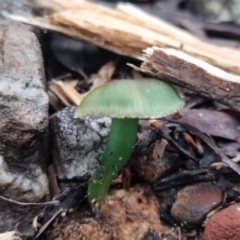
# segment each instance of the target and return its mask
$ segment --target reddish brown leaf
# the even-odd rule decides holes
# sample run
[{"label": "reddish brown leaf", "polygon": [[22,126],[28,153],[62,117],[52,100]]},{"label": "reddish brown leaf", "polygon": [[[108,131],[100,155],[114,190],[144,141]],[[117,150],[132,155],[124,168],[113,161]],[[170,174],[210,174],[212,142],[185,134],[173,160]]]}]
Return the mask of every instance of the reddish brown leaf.
[{"label": "reddish brown leaf", "polygon": [[235,141],[240,142],[240,120],[237,118],[232,114],[226,112],[203,109],[192,109],[190,110],[185,110],[181,112],[182,116],[181,121],[190,124],[200,130],[200,131],[212,136],[220,137]]}]

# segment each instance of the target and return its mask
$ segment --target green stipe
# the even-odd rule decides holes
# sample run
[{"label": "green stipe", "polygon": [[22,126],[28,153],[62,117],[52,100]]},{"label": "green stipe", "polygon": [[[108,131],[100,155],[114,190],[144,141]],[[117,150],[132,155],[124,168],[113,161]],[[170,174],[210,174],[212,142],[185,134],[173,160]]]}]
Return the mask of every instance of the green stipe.
[{"label": "green stipe", "polygon": [[107,145],[104,153],[101,160],[101,166],[98,166],[93,173],[91,181],[88,187],[88,198],[90,202],[95,199],[101,204],[104,200],[105,196],[107,195],[112,181],[127,162],[131,155],[136,142],[138,129],[138,118],[127,118],[125,119],[113,118],[112,121],[110,133]]},{"label": "green stipe", "polygon": [[101,159],[100,164],[95,170],[88,186],[88,198],[90,205],[97,201],[101,206],[104,202],[106,195],[107,195],[112,181],[117,175],[130,158],[137,139],[138,127],[139,118],[154,118],[163,117],[173,113],[181,109],[184,105],[184,101],[172,86],[159,80],[153,79],[145,79],[143,80],[116,80],[96,88],[86,95],[86,96],[76,110],[75,117],[81,117],[89,115],[102,116],[107,116],[112,118],[112,123],[107,145],[104,153]]}]

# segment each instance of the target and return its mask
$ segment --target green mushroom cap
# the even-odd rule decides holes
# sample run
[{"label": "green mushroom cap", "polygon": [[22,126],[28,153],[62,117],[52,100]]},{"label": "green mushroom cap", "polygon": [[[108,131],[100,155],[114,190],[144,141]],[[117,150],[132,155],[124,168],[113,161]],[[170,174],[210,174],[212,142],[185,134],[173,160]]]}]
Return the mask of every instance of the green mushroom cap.
[{"label": "green mushroom cap", "polygon": [[80,117],[88,115],[107,116],[114,118],[154,118],[163,117],[173,113],[181,109],[184,105],[184,100],[180,98],[180,97],[174,88],[170,85],[159,80],[145,78],[142,80],[130,80],[126,79],[122,80],[116,80],[96,88],[89,93],[82,101],[75,113],[75,117]]}]

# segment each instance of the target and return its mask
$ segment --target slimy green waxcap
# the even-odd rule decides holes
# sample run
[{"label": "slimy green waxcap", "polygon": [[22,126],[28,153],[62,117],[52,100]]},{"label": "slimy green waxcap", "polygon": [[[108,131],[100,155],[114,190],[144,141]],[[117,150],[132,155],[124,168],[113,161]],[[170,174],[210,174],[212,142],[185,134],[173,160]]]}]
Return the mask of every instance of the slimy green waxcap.
[{"label": "slimy green waxcap", "polygon": [[141,80],[130,80],[126,79],[122,80],[116,80],[96,88],[86,95],[77,109],[76,108],[75,117],[81,117],[89,115],[104,116],[115,118],[155,118],[167,116],[179,110],[184,107],[184,101],[172,86],[160,80],[145,78]]}]

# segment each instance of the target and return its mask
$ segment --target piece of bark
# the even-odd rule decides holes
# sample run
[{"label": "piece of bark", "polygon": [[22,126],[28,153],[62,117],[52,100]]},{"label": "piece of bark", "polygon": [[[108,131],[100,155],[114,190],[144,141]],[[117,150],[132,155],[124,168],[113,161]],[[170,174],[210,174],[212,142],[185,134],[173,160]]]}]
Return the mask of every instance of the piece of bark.
[{"label": "piece of bark", "polygon": [[[104,48],[119,54],[129,56],[137,59],[141,54],[142,49],[155,45],[159,47],[168,47],[182,50],[187,53],[204,60],[227,71],[240,74],[240,56],[239,51],[231,48],[217,46],[203,41],[186,32],[163,21],[157,18],[150,16],[134,6],[130,6],[119,5],[117,9],[112,9],[98,4],[90,3],[86,1],[80,1],[52,0],[47,2],[48,7],[52,4],[52,10],[56,10],[60,11],[43,18],[29,18],[21,16],[11,15],[5,12],[4,15],[12,19],[34,25],[43,28],[56,31],[70,36],[90,42],[97,46]],[[46,1],[41,1],[41,5],[47,4]]]},{"label": "piece of bark", "polygon": [[155,47],[145,49],[142,58],[143,62],[140,68],[130,65],[135,69],[149,74],[159,78],[187,88],[197,93],[215,100],[227,105],[233,109],[240,111],[240,77],[226,72],[203,61],[175,49],[166,49]]}]

